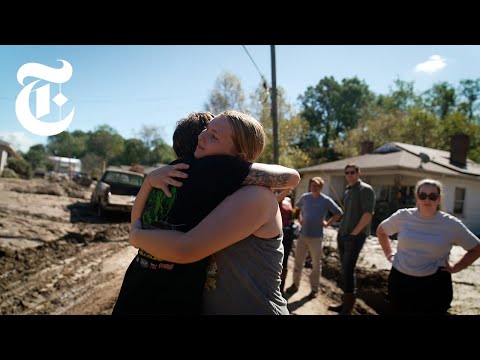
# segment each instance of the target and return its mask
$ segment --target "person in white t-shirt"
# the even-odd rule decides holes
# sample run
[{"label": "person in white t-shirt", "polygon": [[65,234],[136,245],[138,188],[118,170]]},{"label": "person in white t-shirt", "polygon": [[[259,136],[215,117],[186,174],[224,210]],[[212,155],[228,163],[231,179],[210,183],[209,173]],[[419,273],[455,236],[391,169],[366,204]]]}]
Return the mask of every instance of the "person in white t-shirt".
[{"label": "person in white t-shirt", "polygon": [[[461,271],[470,265],[480,257],[480,240],[457,218],[443,211],[441,204],[442,195],[442,185],[438,180],[424,179],[417,183],[415,190],[415,196],[418,207],[401,209],[380,223],[377,229],[377,236],[386,257],[393,264],[388,279],[388,293],[394,314],[446,314],[453,298],[453,291],[451,274]],[[453,245],[458,245],[465,249],[466,253],[454,264],[449,263],[449,254]],[[398,233],[398,241],[396,254],[392,252],[389,236]]]}]

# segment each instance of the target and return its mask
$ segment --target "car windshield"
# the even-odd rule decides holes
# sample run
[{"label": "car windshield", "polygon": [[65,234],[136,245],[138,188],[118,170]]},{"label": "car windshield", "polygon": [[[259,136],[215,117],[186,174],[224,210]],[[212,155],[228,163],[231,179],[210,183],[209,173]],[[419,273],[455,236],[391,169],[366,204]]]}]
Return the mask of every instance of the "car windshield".
[{"label": "car windshield", "polygon": [[122,173],[116,172],[106,172],[105,176],[103,181],[110,184],[113,183],[122,184],[126,184],[134,186],[141,186],[143,181],[143,177],[131,174]]}]

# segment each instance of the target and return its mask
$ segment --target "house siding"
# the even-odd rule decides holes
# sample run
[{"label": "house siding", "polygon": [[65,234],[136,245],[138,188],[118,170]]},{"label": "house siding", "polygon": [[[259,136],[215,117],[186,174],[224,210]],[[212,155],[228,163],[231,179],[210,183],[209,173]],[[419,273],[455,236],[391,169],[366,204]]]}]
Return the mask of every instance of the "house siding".
[{"label": "house siding", "polygon": [[446,212],[453,214],[454,205],[455,199],[455,188],[459,187],[466,189],[465,196],[463,215],[457,214],[453,215],[459,218],[475,235],[480,235],[480,180],[471,181],[473,180],[449,177],[447,178],[437,178],[442,183],[444,188],[443,200],[443,204]]}]

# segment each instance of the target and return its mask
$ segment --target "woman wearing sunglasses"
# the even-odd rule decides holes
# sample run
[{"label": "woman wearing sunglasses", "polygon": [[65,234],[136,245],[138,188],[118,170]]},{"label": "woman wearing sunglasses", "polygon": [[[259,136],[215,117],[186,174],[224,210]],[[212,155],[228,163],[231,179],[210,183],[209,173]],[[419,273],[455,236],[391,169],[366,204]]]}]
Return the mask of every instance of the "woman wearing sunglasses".
[{"label": "woman wearing sunglasses", "polygon": [[[381,222],[377,229],[377,236],[387,259],[393,264],[388,279],[388,291],[393,313],[398,314],[446,314],[450,306],[453,296],[452,279],[451,274],[463,270],[480,257],[480,240],[457,218],[443,211],[441,203],[442,197],[442,185],[438,180],[425,179],[418,182],[415,188],[415,195],[417,207],[398,210],[388,218]],[[466,253],[454,264],[449,263],[449,254],[453,245],[458,245],[465,249]],[[397,252],[393,254],[389,237],[398,232]]]}]

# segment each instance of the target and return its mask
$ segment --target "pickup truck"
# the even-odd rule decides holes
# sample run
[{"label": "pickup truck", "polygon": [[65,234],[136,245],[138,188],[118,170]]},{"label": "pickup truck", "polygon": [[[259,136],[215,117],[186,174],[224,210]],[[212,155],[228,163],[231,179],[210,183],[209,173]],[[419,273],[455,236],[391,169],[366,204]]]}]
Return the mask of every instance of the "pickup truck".
[{"label": "pickup truck", "polygon": [[108,167],[103,174],[97,184],[91,196],[91,204],[96,208],[98,217],[102,217],[106,211],[127,212],[125,213],[131,212],[135,199],[142,185],[144,178],[143,174],[113,167]]}]

